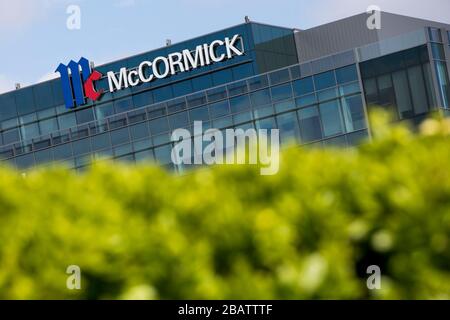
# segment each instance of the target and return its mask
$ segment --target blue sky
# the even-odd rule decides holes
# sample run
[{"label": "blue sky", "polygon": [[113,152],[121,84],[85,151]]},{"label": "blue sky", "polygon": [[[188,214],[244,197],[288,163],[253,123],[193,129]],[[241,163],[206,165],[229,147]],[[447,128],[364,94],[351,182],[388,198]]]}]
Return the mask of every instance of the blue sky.
[{"label": "blue sky", "polygon": [[[423,0],[235,0],[15,0],[0,0],[0,92],[11,91],[16,82],[27,85],[51,78],[54,70],[59,63],[85,56],[96,63],[100,64],[162,46],[169,37],[174,43],[243,22],[245,15],[249,15],[252,20],[272,24],[304,29],[354,14],[364,12],[368,6],[374,4],[380,6],[382,10],[446,22],[450,22],[450,0],[427,0],[425,6]],[[67,7],[73,3],[81,8],[81,29],[74,31],[66,29]]]}]

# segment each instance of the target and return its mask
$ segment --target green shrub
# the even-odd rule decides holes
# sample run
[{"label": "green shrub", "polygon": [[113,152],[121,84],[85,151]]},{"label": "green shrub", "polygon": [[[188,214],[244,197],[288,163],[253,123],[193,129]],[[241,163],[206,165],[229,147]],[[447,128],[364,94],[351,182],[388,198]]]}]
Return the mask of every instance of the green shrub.
[{"label": "green shrub", "polygon": [[[450,124],[444,120],[428,120],[419,136],[400,126],[392,127],[375,124],[374,141],[355,149],[290,149],[282,154],[279,175],[261,177],[256,166],[224,166],[199,170],[182,177],[172,175],[154,166],[99,163],[81,175],[63,168],[36,169],[24,176],[9,168],[0,168],[0,298],[7,299],[108,299],[225,299],[321,299],[368,298],[419,299],[450,298]],[[66,287],[68,265],[79,265],[82,273],[82,289],[70,291]],[[382,290],[368,290],[366,268],[374,264],[381,266]]]}]

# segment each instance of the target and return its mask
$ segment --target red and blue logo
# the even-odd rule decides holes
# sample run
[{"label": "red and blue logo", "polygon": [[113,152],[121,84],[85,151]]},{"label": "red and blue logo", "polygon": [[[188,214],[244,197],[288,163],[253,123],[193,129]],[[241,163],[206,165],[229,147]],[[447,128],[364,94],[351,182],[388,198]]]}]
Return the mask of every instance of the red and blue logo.
[{"label": "red and blue logo", "polygon": [[99,99],[103,92],[103,90],[98,91],[95,89],[94,82],[100,80],[103,75],[99,72],[91,69],[90,63],[87,59],[82,57],[77,64],[73,59],[68,65],[60,64],[55,72],[59,72],[61,76],[62,85],[65,104],[67,109],[69,109],[86,104],[86,98],[95,101]]}]

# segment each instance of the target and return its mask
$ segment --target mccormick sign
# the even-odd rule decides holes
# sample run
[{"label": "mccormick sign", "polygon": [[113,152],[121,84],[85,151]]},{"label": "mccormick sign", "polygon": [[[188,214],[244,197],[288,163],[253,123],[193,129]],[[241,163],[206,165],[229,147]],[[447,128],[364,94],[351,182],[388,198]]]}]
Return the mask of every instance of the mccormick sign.
[{"label": "mccormick sign", "polygon": [[[121,68],[117,74],[112,71],[107,73],[109,88],[110,93],[123,89],[136,86],[143,83],[148,83],[158,79],[162,79],[209,65],[231,59],[235,56],[240,56],[244,55],[244,48],[241,40],[241,49],[237,44],[241,39],[240,35],[235,35],[231,38],[227,37],[223,40],[215,40],[208,44],[198,45],[194,51],[186,49],[181,52],[170,53],[167,57],[161,56],[157,57],[151,61],[144,61],[140,63],[138,67],[133,69]],[[91,69],[91,65],[87,59],[81,58],[78,63],[71,61],[68,65],[60,64],[56,70],[61,76],[64,98],[66,106],[69,109],[86,103],[85,97],[93,101],[98,100],[103,92],[103,90],[98,91],[95,89],[94,82],[101,79],[103,75],[99,72]],[[218,55],[218,48],[222,48],[222,53]]]}]

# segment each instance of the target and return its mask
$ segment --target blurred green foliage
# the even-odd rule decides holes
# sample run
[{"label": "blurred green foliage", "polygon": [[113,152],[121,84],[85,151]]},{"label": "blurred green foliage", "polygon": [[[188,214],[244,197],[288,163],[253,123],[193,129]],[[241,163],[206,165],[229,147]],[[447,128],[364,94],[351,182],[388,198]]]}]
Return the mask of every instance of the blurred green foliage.
[{"label": "blurred green foliage", "polygon": [[[151,165],[128,166],[124,164],[98,163],[81,175],[63,168],[36,169],[24,176],[9,168],[0,168],[0,298],[7,299],[244,299],[450,299],[450,120],[429,120],[422,126],[422,134],[413,134],[403,126],[389,126],[378,120],[373,123],[374,141],[354,149],[290,149],[282,154],[279,175],[261,177],[257,166],[224,166],[198,170],[181,178]],[[68,265],[79,265],[82,273],[82,289],[70,291],[66,287]],[[368,290],[366,268],[374,264],[381,266],[382,290]]]}]

